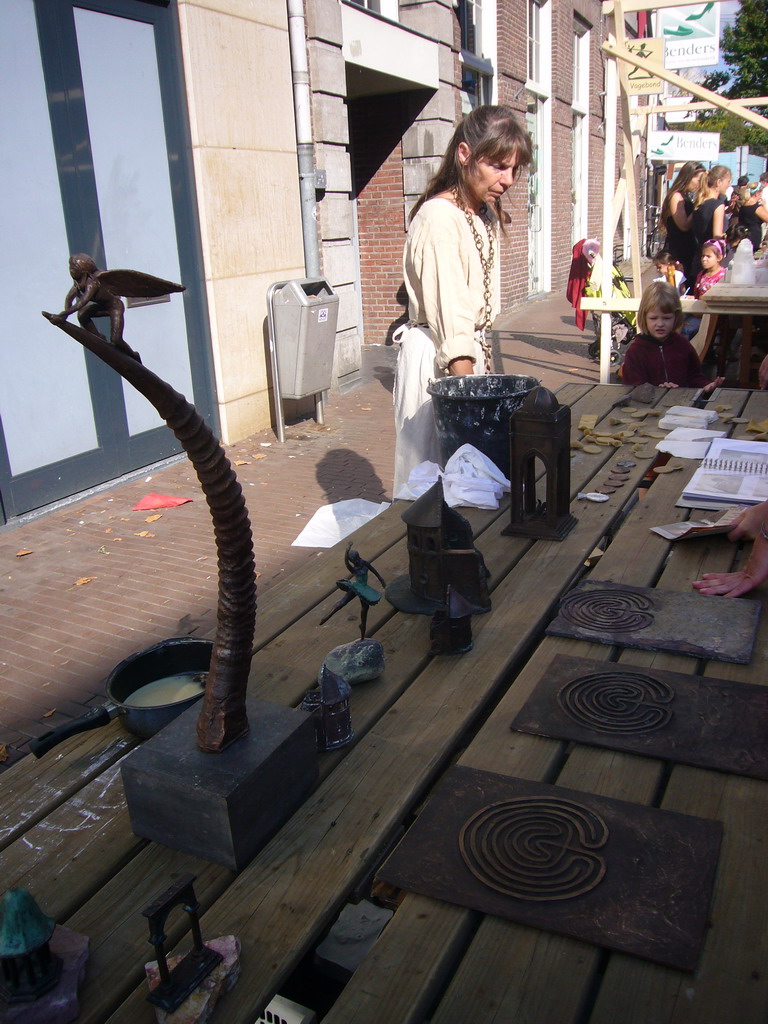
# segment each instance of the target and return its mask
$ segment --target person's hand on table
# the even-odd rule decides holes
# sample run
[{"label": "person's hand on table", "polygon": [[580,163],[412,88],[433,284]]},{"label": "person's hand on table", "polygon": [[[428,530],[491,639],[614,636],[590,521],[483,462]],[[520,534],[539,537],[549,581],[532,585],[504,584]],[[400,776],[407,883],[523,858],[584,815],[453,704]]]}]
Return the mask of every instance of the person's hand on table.
[{"label": "person's hand on table", "polygon": [[746,508],[728,533],[728,539],[732,541],[747,540],[753,540],[759,535],[761,523],[768,518],[768,501]]},{"label": "person's hand on table", "polygon": [[721,386],[725,383],[725,376],[719,376],[714,379],[708,384],[701,388],[703,394],[710,394],[717,388]]},{"label": "person's hand on table", "polygon": [[765,531],[764,518],[768,509],[768,501],[748,510],[727,536],[732,540],[737,540],[751,536],[755,538],[746,566],[742,571],[723,573],[708,573],[692,584],[698,592],[707,595],[717,595],[727,597],[738,597],[758,586],[768,578],[768,535]]},{"label": "person's hand on table", "polygon": [[756,587],[768,577],[768,557],[762,573],[753,573],[747,569],[743,571],[728,573],[705,573],[702,579],[694,582],[693,587],[700,593],[706,595],[713,595],[733,598],[741,596]]},{"label": "person's hand on table", "polygon": [[662,382],[659,386],[663,388],[670,389],[675,389],[680,388],[678,384],[671,382]]}]

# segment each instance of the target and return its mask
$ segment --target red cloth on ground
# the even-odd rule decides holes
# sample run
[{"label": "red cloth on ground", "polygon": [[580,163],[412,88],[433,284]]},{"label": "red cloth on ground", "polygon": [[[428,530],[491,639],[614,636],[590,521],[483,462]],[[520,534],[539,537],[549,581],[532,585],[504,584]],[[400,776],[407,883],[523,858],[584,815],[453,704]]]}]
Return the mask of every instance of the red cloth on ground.
[{"label": "red cloth on ground", "polygon": [[152,510],[156,509],[176,507],[185,503],[192,502],[191,498],[162,495],[155,493],[149,493],[140,500],[133,508],[134,511]]},{"label": "red cloth on ground", "polygon": [[580,309],[580,302],[587,281],[591,272],[591,268],[582,250],[586,239],[582,239],[573,246],[572,255],[573,256],[566,289],[566,296],[575,310],[575,319],[576,325],[580,330],[584,330],[587,318],[587,311]]},{"label": "red cloth on ground", "polygon": [[629,385],[638,385],[646,383],[656,386],[667,382],[690,387],[702,387],[709,382],[702,370],[698,355],[689,341],[677,332],[673,332],[662,344],[645,334],[638,334],[627,349],[621,369],[621,378],[623,383]]}]

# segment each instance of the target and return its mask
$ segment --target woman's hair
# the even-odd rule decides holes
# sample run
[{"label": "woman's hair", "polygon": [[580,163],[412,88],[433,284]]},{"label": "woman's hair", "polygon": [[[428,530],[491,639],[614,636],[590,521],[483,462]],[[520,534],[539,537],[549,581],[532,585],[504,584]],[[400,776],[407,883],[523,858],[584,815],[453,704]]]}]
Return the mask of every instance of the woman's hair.
[{"label": "woman's hair", "polygon": [[724,243],[719,239],[709,239],[702,244],[701,251],[703,253],[705,249],[709,249],[713,251],[720,262],[724,259],[726,248]]},{"label": "woman's hair", "polygon": [[671,185],[663,201],[659,215],[659,227],[663,230],[666,226],[666,220],[671,215],[670,206],[674,193],[685,193],[691,191],[690,187],[693,180],[697,175],[706,173],[706,168],[700,163],[690,161],[683,164]]},{"label": "woman's hair", "polygon": [[[532,143],[529,133],[521,124],[512,108],[502,105],[485,105],[474,109],[457,125],[439,167],[411,211],[411,220],[426,201],[439,193],[456,189],[461,200],[466,205],[470,205],[472,198],[467,181],[480,159],[490,162],[514,159],[515,163],[514,175],[532,162]],[[465,142],[471,152],[469,159],[462,165],[457,151],[461,142]],[[502,227],[504,223],[500,199],[494,202],[496,214]]]},{"label": "woman's hair", "polygon": [[644,290],[640,302],[637,317],[637,321],[642,333],[648,333],[646,316],[653,310],[658,309],[664,313],[675,313],[674,330],[678,330],[684,320],[680,298],[676,288],[664,282],[653,282]]},{"label": "woman's hair", "polygon": [[726,239],[728,246],[735,249],[738,245],[740,241],[749,236],[749,230],[747,226],[737,221],[733,220],[729,225],[726,231]]},{"label": "woman's hair", "polygon": [[723,178],[732,177],[732,173],[730,169],[724,165],[714,165],[701,181],[695,203],[697,209],[703,202],[716,196],[719,194],[718,184]]}]

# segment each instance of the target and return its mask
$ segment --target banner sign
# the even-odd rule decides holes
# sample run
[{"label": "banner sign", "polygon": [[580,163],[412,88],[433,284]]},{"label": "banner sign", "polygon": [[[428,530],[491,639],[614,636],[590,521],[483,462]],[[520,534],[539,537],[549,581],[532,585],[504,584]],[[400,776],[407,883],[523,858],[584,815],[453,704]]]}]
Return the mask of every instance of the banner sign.
[{"label": "banner sign", "polygon": [[[619,67],[623,87],[627,95],[641,95],[658,94],[663,92],[663,80],[645,71],[630,65],[623,61],[619,61]],[[664,68],[665,42],[663,38],[646,38],[634,40],[626,40],[625,49],[634,56],[643,59],[660,67]]]},{"label": "banner sign", "polygon": [[656,35],[665,39],[665,67],[674,70],[683,68],[712,66],[719,63],[720,16],[719,3],[706,3],[659,10],[656,15]]},{"label": "banner sign", "polygon": [[672,162],[685,161],[716,162],[719,156],[720,142],[720,133],[710,132],[648,131],[648,158],[653,161]]}]

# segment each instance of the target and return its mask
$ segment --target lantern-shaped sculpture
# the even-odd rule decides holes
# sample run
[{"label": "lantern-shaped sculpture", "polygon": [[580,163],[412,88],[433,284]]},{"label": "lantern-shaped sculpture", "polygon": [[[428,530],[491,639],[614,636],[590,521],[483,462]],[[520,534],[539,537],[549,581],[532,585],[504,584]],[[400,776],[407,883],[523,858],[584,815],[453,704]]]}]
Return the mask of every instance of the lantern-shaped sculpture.
[{"label": "lantern-shaped sculpture", "polygon": [[444,501],[442,479],[438,481],[410,505],[401,516],[407,527],[407,541],[409,561],[409,575],[397,578],[386,590],[387,599],[399,610],[412,613],[433,615],[438,609],[445,608],[447,589],[450,585],[460,592],[475,614],[489,612],[491,604],[487,582],[489,575],[481,553],[474,547],[472,529],[468,521]]},{"label": "lantern-shaped sculpture", "polygon": [[62,959],[50,951],[49,943],[56,927],[56,922],[43,913],[27,889],[20,887],[7,890],[0,903],[0,964],[2,971],[0,982],[0,996],[11,1005],[35,1000],[56,986],[61,975]]},{"label": "lantern-shaped sculpture", "polygon": [[446,597],[445,608],[438,610],[433,616],[430,628],[430,638],[431,642],[430,655],[445,654],[459,654],[468,652],[473,648],[471,622],[472,608],[457,590],[449,586]]},{"label": "lantern-shaped sculpture", "polygon": [[342,677],[324,665],[319,673],[319,685],[307,691],[302,701],[301,708],[312,713],[314,718],[317,747],[318,751],[327,751],[344,746],[354,738],[351,722],[350,701],[350,686]]},{"label": "lantern-shaped sculpture", "polygon": [[[570,513],[570,408],[559,404],[553,394],[543,386],[530,393],[521,408],[510,417],[510,482],[511,486],[510,523],[502,532],[506,535],[514,535],[561,541],[578,521]],[[537,500],[537,459],[544,470],[543,500]]]}]

